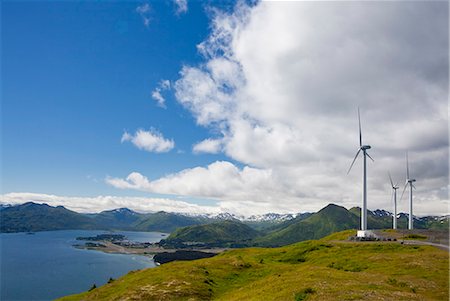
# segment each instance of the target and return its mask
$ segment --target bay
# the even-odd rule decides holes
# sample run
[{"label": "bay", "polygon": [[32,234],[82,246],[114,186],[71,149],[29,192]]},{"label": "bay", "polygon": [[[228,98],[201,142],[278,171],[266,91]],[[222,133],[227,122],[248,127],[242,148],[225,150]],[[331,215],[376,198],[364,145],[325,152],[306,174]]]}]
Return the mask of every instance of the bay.
[{"label": "bay", "polygon": [[[112,232],[104,231],[66,230],[62,231],[53,231],[37,232],[33,234],[21,233],[0,233],[0,299],[5,301],[26,300],[37,300],[41,301],[52,300],[59,297],[88,290],[94,283],[98,286],[105,284],[111,278],[115,279],[133,270],[155,267],[155,262],[149,257],[136,255],[112,254],[95,251],[74,248],[73,244],[79,244],[75,237],[85,237]],[[113,234],[124,234],[130,241],[143,242],[158,242],[166,235],[158,232],[138,232],[118,231]]]}]

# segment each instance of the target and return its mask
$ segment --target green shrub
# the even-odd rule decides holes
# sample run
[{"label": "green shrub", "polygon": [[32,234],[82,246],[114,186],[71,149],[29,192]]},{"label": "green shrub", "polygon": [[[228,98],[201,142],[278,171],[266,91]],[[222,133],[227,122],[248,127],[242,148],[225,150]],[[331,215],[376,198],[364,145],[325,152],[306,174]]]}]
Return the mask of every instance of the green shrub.
[{"label": "green shrub", "polygon": [[427,236],[416,234],[410,234],[403,237],[405,239],[427,239]]},{"label": "green shrub", "polygon": [[299,301],[306,300],[306,297],[307,299],[308,295],[313,294],[316,292],[313,288],[307,287],[309,288],[306,288],[301,291],[296,293],[295,296],[295,301]]}]

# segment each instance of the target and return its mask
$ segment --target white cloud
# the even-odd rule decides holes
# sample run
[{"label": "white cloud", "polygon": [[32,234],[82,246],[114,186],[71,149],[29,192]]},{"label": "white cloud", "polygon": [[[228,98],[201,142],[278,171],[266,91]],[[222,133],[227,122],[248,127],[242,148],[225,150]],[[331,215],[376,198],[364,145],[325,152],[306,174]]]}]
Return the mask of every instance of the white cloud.
[{"label": "white cloud", "polygon": [[157,104],[159,107],[166,108],[165,102],[165,98],[161,95],[161,90],[158,88],[157,88],[153,91],[152,92],[152,98],[157,101]]},{"label": "white cloud", "polygon": [[[391,208],[390,192],[386,176],[388,168],[398,180],[404,178],[404,151],[409,148],[411,155],[411,167],[417,180],[416,207],[420,210],[428,210],[425,205],[444,211],[448,203],[448,7],[448,3],[396,2],[263,2],[251,7],[239,3],[233,13],[216,11],[211,23],[212,33],[198,48],[206,60],[198,66],[184,66],[174,86],[177,100],[192,113],[199,125],[212,129],[214,135],[220,132],[223,152],[236,161],[263,170],[270,169],[278,184],[289,192],[286,197],[292,196],[305,207],[315,204],[317,210],[325,200],[347,205],[360,205],[361,183],[359,161],[349,176],[345,174],[352,159],[358,142],[356,107],[361,106],[364,142],[373,145],[370,153],[377,161],[369,164],[369,208]],[[251,200],[258,202],[268,196],[261,195]],[[407,206],[403,200],[399,208],[406,210]]]},{"label": "white cloud", "polygon": [[230,212],[245,215],[260,214],[270,212],[277,212],[284,213],[316,210],[316,206],[326,206],[328,202],[313,203],[309,206],[298,202],[298,191],[289,190],[275,174],[269,169],[259,169],[246,166],[240,169],[228,161],[217,161],[205,167],[197,167],[170,174],[155,180],[151,180],[137,172],[130,173],[125,179],[108,177],[105,182],[119,189],[129,189],[155,193],[186,196],[216,200],[222,212]]},{"label": "white cloud", "polygon": [[179,15],[187,12],[188,10],[188,1],[186,0],[173,0],[174,3],[176,8],[176,14]]},{"label": "white cloud", "polygon": [[261,190],[271,190],[275,188],[270,170],[257,169],[248,167],[241,169],[229,162],[223,161],[217,161],[205,167],[197,167],[190,169],[186,169],[174,174],[171,174],[153,181],[137,172],[133,172],[128,175],[126,179],[114,178],[107,178],[106,182],[114,187],[122,189],[134,189],[149,192],[154,192],[187,196],[204,197],[213,198],[218,200],[223,199],[233,199],[246,200],[258,197]]},{"label": "white cloud", "polygon": [[51,195],[47,194],[29,193],[9,193],[1,195],[0,204],[21,204],[26,202],[45,203],[54,206],[63,206],[73,211],[88,213],[92,213],[125,207],[140,212],[155,212],[160,211],[184,213],[216,213],[221,212],[220,207],[214,206],[202,206],[189,203],[184,201],[167,198],[128,197],[110,196],[80,197]]},{"label": "white cloud", "polygon": [[155,101],[156,100],[158,106],[162,108],[166,108],[165,101],[166,101],[164,97],[162,96],[161,92],[164,91],[169,90],[171,87],[170,81],[168,80],[161,80],[158,85],[152,92],[152,97]]},{"label": "white cloud", "polygon": [[212,139],[209,139],[209,138],[195,144],[193,147],[193,152],[197,154],[202,153],[210,153],[215,154],[220,152],[221,150],[222,144],[222,140]]},{"label": "white cloud", "polygon": [[[192,113],[198,125],[208,128],[214,136],[194,145],[193,152],[221,152],[244,167],[240,168],[228,162],[215,162],[206,167],[195,167],[153,180],[135,172],[125,179],[109,178],[108,183],[119,188],[217,199],[222,208],[246,212],[274,211],[281,212],[314,211],[331,202],[348,207],[360,206],[361,192],[361,160],[357,161],[352,172],[345,175],[358,146],[357,106],[361,108],[364,143],[372,145],[370,153],[376,161],[368,163],[368,208],[391,210],[391,194],[387,174],[389,169],[396,181],[404,182],[405,165],[404,152],[410,149],[410,173],[417,179],[415,195],[415,214],[448,214],[449,152],[448,121],[448,2],[340,2],[261,2],[251,7],[239,2],[233,12],[213,11],[210,36],[197,46],[205,61],[195,66],[182,66],[178,79],[173,85],[177,101]],[[399,205],[399,211],[407,211],[407,202],[403,199]]]},{"label": "white cloud", "polygon": [[151,8],[149,4],[148,3],[144,3],[136,7],[136,12],[140,15],[145,26],[148,27],[150,23],[151,18],[150,17]]},{"label": "white cloud", "polygon": [[151,129],[147,131],[140,129],[133,135],[126,132],[122,135],[121,141],[122,143],[128,141],[132,143],[137,147],[142,150],[159,153],[167,152],[174,148],[175,144],[173,140],[164,138],[162,134],[155,129]]}]

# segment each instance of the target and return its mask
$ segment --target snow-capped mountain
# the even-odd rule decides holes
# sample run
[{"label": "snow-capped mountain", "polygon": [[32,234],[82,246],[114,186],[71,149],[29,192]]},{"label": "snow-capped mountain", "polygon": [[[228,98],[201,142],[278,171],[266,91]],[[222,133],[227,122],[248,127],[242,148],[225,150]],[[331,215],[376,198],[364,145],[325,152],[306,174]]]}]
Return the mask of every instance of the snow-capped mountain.
[{"label": "snow-capped mountain", "polygon": [[286,214],[270,213],[259,215],[253,215],[248,217],[231,213],[225,212],[220,213],[212,214],[204,214],[182,213],[178,213],[176,214],[192,217],[206,218],[210,219],[223,220],[235,220],[251,222],[260,222],[264,221],[269,222],[280,222],[290,220],[295,218],[300,214]]},{"label": "snow-capped mountain", "polygon": [[380,209],[375,209],[377,210],[372,211],[373,214],[379,217],[388,217],[392,216],[392,213],[388,211]]},{"label": "snow-capped mountain", "polygon": [[130,209],[126,208],[119,208],[117,209],[110,210],[108,211],[103,211],[105,212],[109,212],[117,214],[125,214],[134,215],[138,214],[138,213]]},{"label": "snow-capped mountain", "polygon": [[14,206],[10,204],[0,204],[0,210],[2,210],[9,207],[10,207]]},{"label": "snow-capped mountain", "polygon": [[266,213],[268,214],[258,215],[253,215],[247,218],[245,218],[245,221],[269,221],[278,222],[290,220],[294,219],[299,214],[286,214],[270,213]]}]

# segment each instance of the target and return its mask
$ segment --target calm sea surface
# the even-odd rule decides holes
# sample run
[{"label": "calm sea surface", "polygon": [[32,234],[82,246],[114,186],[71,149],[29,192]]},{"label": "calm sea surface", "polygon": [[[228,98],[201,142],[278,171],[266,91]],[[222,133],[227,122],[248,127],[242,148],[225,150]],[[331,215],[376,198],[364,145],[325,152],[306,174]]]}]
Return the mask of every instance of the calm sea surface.
[{"label": "calm sea surface", "polygon": [[[14,300],[52,300],[59,297],[88,290],[94,283],[98,286],[106,283],[110,277],[117,278],[132,270],[155,267],[154,261],[150,258],[142,256],[117,254],[108,254],[96,251],[76,249],[72,245],[81,242],[74,239],[80,236],[93,236],[104,233],[112,233],[105,231],[93,231],[69,230],[67,231],[54,231],[38,232],[32,235],[24,233],[0,234],[0,299],[5,301]],[[124,234],[129,240],[141,242],[156,242],[163,238],[163,234],[156,232],[131,232],[119,231],[114,234]]]}]

